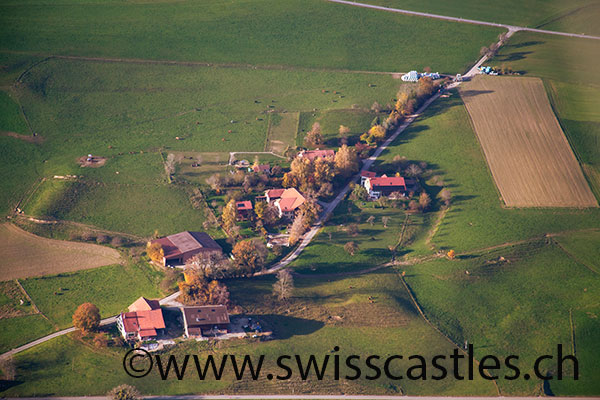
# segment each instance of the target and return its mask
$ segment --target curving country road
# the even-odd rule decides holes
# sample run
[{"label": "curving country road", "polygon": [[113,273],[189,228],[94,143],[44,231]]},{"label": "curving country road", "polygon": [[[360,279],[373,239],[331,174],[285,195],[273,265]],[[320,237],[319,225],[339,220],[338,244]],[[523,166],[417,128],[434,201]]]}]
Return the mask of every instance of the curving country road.
[{"label": "curving country road", "polygon": [[502,28],[512,31],[526,31],[538,33],[556,35],[569,37],[591,39],[600,40],[599,36],[555,31],[525,27],[475,20],[456,17],[453,17],[421,12],[407,10],[375,5],[343,0],[326,0],[330,2],[349,5],[358,7],[367,8],[410,15],[437,19],[449,21]]}]

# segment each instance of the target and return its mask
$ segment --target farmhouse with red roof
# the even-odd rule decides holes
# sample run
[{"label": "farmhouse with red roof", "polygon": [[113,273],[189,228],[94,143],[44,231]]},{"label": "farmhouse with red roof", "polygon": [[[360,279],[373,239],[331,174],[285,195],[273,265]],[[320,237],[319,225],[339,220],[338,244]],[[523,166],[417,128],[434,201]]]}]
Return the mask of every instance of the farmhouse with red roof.
[{"label": "farmhouse with red roof", "polygon": [[236,203],[236,207],[238,219],[242,220],[246,220],[250,219],[252,213],[253,207],[252,202],[250,201],[237,201]]},{"label": "farmhouse with red roof", "polygon": [[414,190],[415,181],[398,176],[393,177],[389,177],[385,174],[380,177],[376,177],[371,171],[367,174],[361,173],[361,184],[368,191],[370,199],[377,199],[383,196],[388,196],[393,193],[399,193],[405,196],[407,192]]},{"label": "farmhouse with red roof", "polygon": [[278,210],[280,218],[284,217],[290,219],[294,218],[296,212],[305,201],[305,197],[294,188],[290,188],[286,189],[273,189],[265,191],[267,202],[274,205]]},{"label": "farmhouse with red roof", "polygon": [[194,232],[187,231],[150,241],[153,243],[159,243],[164,251],[163,266],[172,265],[183,265],[187,260],[200,253],[222,253],[222,249],[206,232]]},{"label": "farmhouse with red roof", "polygon": [[129,312],[121,313],[117,318],[117,326],[121,334],[125,340],[146,340],[155,338],[166,328],[162,312],[158,300],[151,300],[141,297],[129,306]]}]

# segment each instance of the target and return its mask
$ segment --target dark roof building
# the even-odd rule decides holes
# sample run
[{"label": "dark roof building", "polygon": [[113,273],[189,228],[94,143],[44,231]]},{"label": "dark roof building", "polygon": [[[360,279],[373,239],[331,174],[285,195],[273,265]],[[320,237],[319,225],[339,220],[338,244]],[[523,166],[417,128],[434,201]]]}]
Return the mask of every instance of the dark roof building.
[{"label": "dark roof building", "polygon": [[186,307],[180,307],[183,316],[185,335],[188,337],[195,337],[213,335],[220,333],[227,333],[228,327],[230,321],[226,306],[222,305],[206,305],[208,306]]},{"label": "dark roof building", "polygon": [[159,243],[162,247],[164,252],[163,263],[164,266],[171,265],[179,265],[183,264],[192,257],[200,253],[222,253],[222,249],[206,232],[194,232],[187,231],[154,240],[150,243]]},{"label": "dark roof building", "polygon": [[298,152],[298,157],[301,158],[305,158],[311,161],[313,161],[318,158],[332,158],[336,155],[334,150],[322,150],[316,149],[318,150],[304,150],[299,153]]}]

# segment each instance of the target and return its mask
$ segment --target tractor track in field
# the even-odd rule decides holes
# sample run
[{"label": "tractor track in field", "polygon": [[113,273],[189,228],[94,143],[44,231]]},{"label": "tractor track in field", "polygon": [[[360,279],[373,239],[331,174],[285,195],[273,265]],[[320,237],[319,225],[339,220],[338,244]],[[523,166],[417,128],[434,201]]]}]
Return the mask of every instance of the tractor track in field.
[{"label": "tractor track in field", "polygon": [[225,63],[198,61],[164,60],[159,60],[135,58],[103,57],[46,54],[42,53],[4,51],[5,53],[30,55],[32,56],[45,57],[41,60],[36,62],[27,68],[16,80],[19,81],[30,71],[39,65],[54,59],[65,60],[110,63],[142,64],[155,65],[169,65],[195,67],[205,67],[222,68],[243,69],[266,70],[296,71],[317,72],[332,72],[354,74],[393,75],[403,74],[397,70],[393,72],[385,71],[354,70],[348,69],[323,68],[292,66],[292,65],[263,64],[258,65],[243,63]]}]

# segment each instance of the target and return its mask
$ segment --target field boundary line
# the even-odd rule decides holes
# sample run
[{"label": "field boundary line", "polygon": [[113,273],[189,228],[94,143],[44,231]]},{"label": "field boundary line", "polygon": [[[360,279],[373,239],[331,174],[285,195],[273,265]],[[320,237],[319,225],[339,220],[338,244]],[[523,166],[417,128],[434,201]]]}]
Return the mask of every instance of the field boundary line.
[{"label": "field boundary line", "polygon": [[392,75],[402,74],[404,72],[398,71],[383,71],[357,70],[338,68],[325,68],[294,66],[275,64],[262,64],[234,63],[224,63],[200,61],[163,60],[132,58],[121,58],[101,57],[83,56],[61,55],[21,51],[0,51],[0,53],[13,54],[19,54],[42,57],[46,57],[42,60],[37,62],[29,67],[17,78],[20,79],[28,72],[42,63],[47,62],[53,59],[110,63],[148,64],[161,65],[176,65],[194,67],[230,68],[264,70],[299,71],[314,72],[333,72],[353,74]]},{"label": "field boundary line", "polygon": [[[449,336],[442,332],[440,328],[439,328],[429,320],[423,311],[412,291],[408,284],[406,282],[403,275],[397,272],[397,274],[405,289],[413,303],[413,304],[420,315],[426,323],[441,335],[449,342],[454,346],[460,350],[463,354],[467,355],[468,353],[459,345],[452,340]],[[500,389],[495,379],[491,379],[491,380],[496,388],[498,396],[502,396]],[[478,366],[480,363],[474,356],[473,359]]]},{"label": "field boundary line", "polygon": [[45,319],[53,326],[55,330],[58,330],[58,326],[52,321],[43,313],[39,309],[20,282],[19,279],[14,279],[15,282],[22,292],[30,302],[35,312],[35,314],[39,314],[40,315]]},{"label": "field boundary line", "polygon": [[435,250],[435,244],[432,244],[433,239],[437,233],[442,223],[450,208],[450,206],[447,206],[442,209],[438,214],[436,220],[434,224],[430,230],[426,239],[425,243],[432,246]]},{"label": "field boundary line", "polygon": [[600,275],[600,271],[598,271],[584,262],[580,260],[570,252],[562,245],[560,243],[558,240],[554,239],[554,237],[550,237],[550,240],[551,238],[553,244],[554,244],[571,259],[577,263],[585,267],[589,270],[596,274]]},{"label": "field boundary line", "polygon": [[263,149],[266,153],[268,151],[268,147],[269,139],[271,135],[272,119],[272,113],[268,113],[267,130],[264,144]]}]

